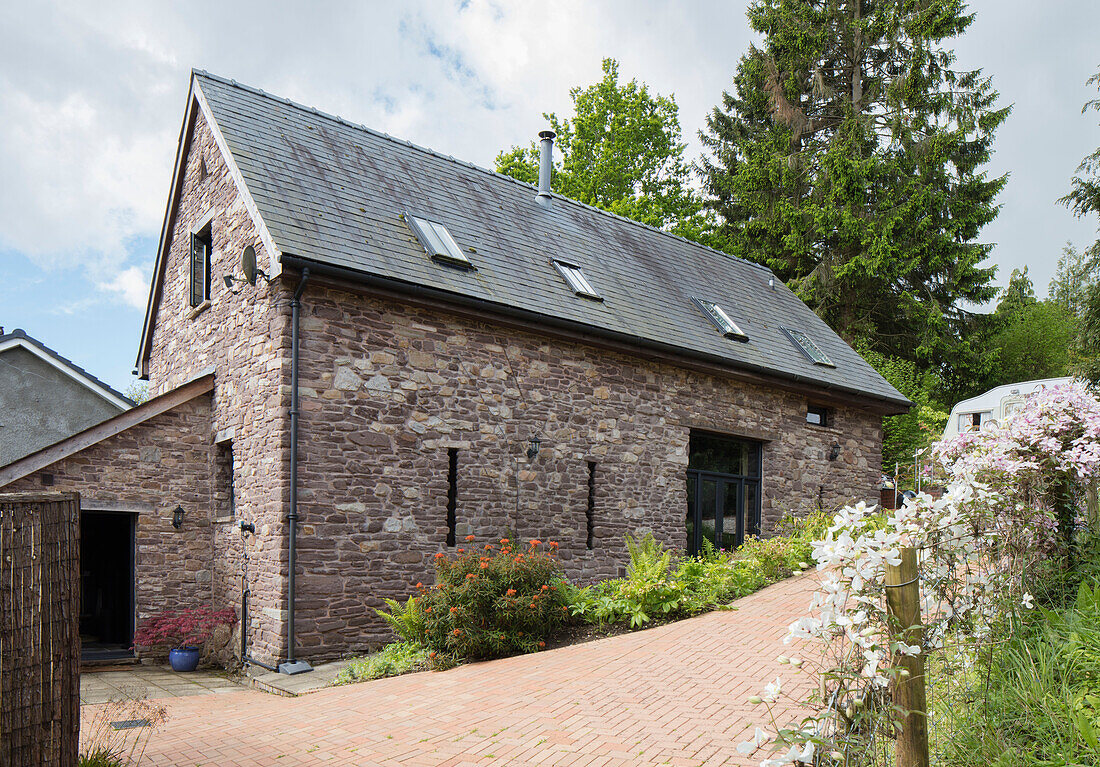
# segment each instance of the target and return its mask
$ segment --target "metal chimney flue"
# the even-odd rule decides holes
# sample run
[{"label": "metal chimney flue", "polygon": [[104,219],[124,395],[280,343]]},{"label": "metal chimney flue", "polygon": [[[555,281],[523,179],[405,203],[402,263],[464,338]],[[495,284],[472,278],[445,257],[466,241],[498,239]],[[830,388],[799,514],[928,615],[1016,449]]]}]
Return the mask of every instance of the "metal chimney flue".
[{"label": "metal chimney flue", "polygon": [[552,201],[551,192],[551,183],[553,160],[553,144],[556,134],[550,130],[544,130],[539,133],[540,143],[540,161],[538,183],[538,191],[536,197],[536,202],[547,210],[551,208]]}]

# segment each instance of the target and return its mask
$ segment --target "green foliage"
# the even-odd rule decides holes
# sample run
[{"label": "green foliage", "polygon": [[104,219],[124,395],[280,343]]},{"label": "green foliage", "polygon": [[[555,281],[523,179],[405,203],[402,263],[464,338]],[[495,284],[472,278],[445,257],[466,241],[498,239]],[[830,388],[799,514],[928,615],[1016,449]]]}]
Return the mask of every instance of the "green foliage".
[{"label": "green foliage", "polygon": [[1072,243],[1067,242],[1058,261],[1055,274],[1048,286],[1049,300],[1063,307],[1076,317],[1080,318],[1085,314],[1088,299],[1089,289],[1097,280],[1097,273],[1100,268],[1100,255],[1077,249]]},{"label": "green foliage", "polygon": [[1008,286],[1002,290],[996,310],[989,318],[984,334],[992,367],[980,386],[983,390],[1015,382],[1063,376],[1068,374],[1072,357],[1071,350],[1078,332],[1078,320],[1065,304],[1057,300],[1038,301],[1026,268],[1012,272]]},{"label": "green foliage", "polygon": [[804,520],[791,518],[780,524],[786,534],[767,539],[749,538],[737,552],[718,551],[705,544],[702,556],[684,558],[673,569],[670,551],[666,550],[648,533],[640,542],[627,535],[626,542],[631,559],[626,578],[606,581],[570,593],[571,613],[587,622],[601,625],[622,623],[637,628],[656,619],[680,618],[723,606],[732,600],[744,596],[800,570],[811,561],[811,541],[828,526],[827,515],[816,513]]},{"label": "green foliage", "polygon": [[1081,582],[1077,594],[1063,608],[1052,610],[1037,608],[1033,614],[1023,616],[1014,636],[1007,641],[993,644],[983,660],[989,666],[957,671],[962,679],[953,681],[948,694],[941,696],[938,704],[944,736],[938,746],[946,763],[965,767],[983,765],[1009,765],[1030,766],[1100,764],[1100,583]]},{"label": "green foliage", "polygon": [[925,448],[941,437],[951,409],[941,402],[942,381],[934,372],[921,369],[915,362],[885,355],[873,350],[864,343],[857,343],[856,348],[868,363],[915,405],[908,413],[883,418],[882,462],[885,471],[891,472],[896,464],[906,465],[912,462],[916,451]]},{"label": "green foliage", "polygon": [[980,230],[994,218],[1005,177],[988,178],[982,168],[990,156],[994,132],[1010,111],[996,106],[997,94],[980,71],[957,71],[948,43],[966,30],[973,18],[958,0],[933,0],[921,3],[814,3],[791,0],[755,0],[747,10],[751,27],[763,36],[762,48],[751,47],[738,66],[733,89],[712,112],[701,137],[710,155],[701,165],[710,208],[719,220],[713,238],[730,253],[768,265],[848,341],[860,339],[885,356],[917,362],[923,368],[962,369],[966,381],[981,366],[982,349],[965,342],[972,318],[963,302],[983,303],[993,297],[993,269],[981,266],[992,246],[977,242]]},{"label": "green foliage", "polygon": [[427,635],[427,621],[416,597],[410,597],[403,607],[398,600],[388,599],[383,600],[390,611],[376,609],[376,613],[383,619],[404,642],[416,645],[423,645]]},{"label": "green foliage", "polygon": [[[650,93],[646,85],[633,80],[620,85],[617,61],[604,59],[602,80],[585,88],[575,87],[570,90],[575,112],[573,119],[560,119],[553,113],[544,115],[556,133],[556,160],[552,188],[561,195],[685,236],[697,238],[701,229],[701,202],[690,186],[690,169],[684,158],[676,99]],[[514,147],[497,155],[496,170],[532,184],[538,181],[539,149],[533,142],[529,147]]]},{"label": "green foliage", "polygon": [[379,652],[352,661],[337,677],[333,684],[339,685],[397,675],[428,668],[429,663],[428,652],[420,643],[406,641],[388,644]]},{"label": "green foliage", "polygon": [[522,547],[508,539],[501,539],[501,545],[485,544],[481,549],[459,550],[456,557],[436,554],[436,584],[430,588],[422,587],[416,600],[425,622],[425,644],[434,665],[450,663],[455,659],[472,660],[540,650],[569,616],[566,598],[567,590],[555,557],[556,544],[533,541]]},{"label": "green foliage", "polygon": [[998,362],[995,375],[989,381],[989,388],[1015,382],[1064,376],[1069,373],[1072,350],[1078,331],[1078,322],[1071,312],[1060,304],[1052,301],[1031,302],[1019,309],[1006,325],[991,337],[990,348],[996,353]]}]

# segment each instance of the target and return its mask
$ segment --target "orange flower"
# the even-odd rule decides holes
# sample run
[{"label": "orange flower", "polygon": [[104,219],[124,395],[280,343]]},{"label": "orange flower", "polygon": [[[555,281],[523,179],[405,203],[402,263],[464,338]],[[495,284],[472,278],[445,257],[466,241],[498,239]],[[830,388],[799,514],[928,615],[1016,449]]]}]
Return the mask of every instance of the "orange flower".
[{"label": "orange flower", "polygon": [[451,607],[450,609],[450,613],[453,614],[457,613],[457,608],[455,607]]},{"label": "orange flower", "polygon": [[434,556],[435,559],[439,559],[445,556],[446,555],[442,552],[437,552]]},{"label": "orange flower", "polygon": [[435,658],[437,655],[438,654],[434,651],[432,651],[429,653],[429,657],[431,658]]},{"label": "orange flower", "polygon": [[549,586],[545,584],[541,587],[542,592],[548,590]]},{"label": "orange flower", "polygon": [[516,594],[516,590],[513,588],[509,588],[506,592],[506,596],[513,596]]},{"label": "orange flower", "polygon": [[475,536],[471,534],[471,535],[466,536],[465,539],[467,542],[475,540]]},{"label": "orange flower", "polygon": [[491,565],[487,562],[483,562],[479,565],[481,569],[488,569]]},{"label": "orange flower", "polygon": [[507,544],[510,542],[510,539],[506,538],[502,539],[500,539],[500,542],[502,545]]},{"label": "orange flower", "polygon": [[557,549],[559,546],[558,542],[550,541],[547,545],[552,549]]},{"label": "orange flower", "polygon": [[546,642],[544,641],[540,641],[537,645],[541,648],[545,648],[546,646]]},{"label": "orange flower", "polygon": [[417,590],[418,589],[422,589],[423,588],[423,584],[422,582],[418,582],[416,585]]},{"label": "orange flower", "polygon": [[462,632],[460,629],[456,629],[453,631],[453,635],[457,637],[461,636]]},{"label": "orange flower", "polygon": [[472,573],[470,573],[466,575],[467,579],[474,579],[476,578],[476,574]]},{"label": "orange flower", "polygon": [[459,553],[464,553],[466,549],[462,548],[458,548],[457,551]]},{"label": "orange flower", "polygon": [[493,549],[491,548],[493,548],[491,544],[486,544],[484,548],[488,551]]},{"label": "orange flower", "polygon": [[530,609],[535,609],[536,607],[536,605],[533,601],[529,606]]},{"label": "orange flower", "polygon": [[541,541],[537,539],[533,539],[529,541],[529,545],[532,547],[536,547],[540,545]]}]

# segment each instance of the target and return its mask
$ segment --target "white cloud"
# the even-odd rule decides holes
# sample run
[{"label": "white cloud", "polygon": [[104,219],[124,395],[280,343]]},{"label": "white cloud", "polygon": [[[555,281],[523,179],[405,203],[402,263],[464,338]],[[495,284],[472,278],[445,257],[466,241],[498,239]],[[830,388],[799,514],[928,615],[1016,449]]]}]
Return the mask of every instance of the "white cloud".
[{"label": "white cloud", "polygon": [[[718,1],[673,3],[656,0],[564,0],[554,3],[416,0],[399,3],[331,2],[319,7],[294,0],[229,3],[211,0],[156,3],[108,0],[92,4],[58,1],[0,5],[0,250],[11,249],[50,269],[82,269],[92,285],[119,285],[115,294],[130,295],[119,280],[155,254],[134,247],[152,248],[161,224],[191,65],[206,69],[488,167],[499,150],[532,140],[543,125],[542,112],[569,113],[568,88],[596,81],[604,56],[618,57],[622,76],[641,80],[660,93],[677,95],[689,160],[700,153],[696,133],[731,81],[738,61],[755,35],[747,28],[743,5]],[[1086,0],[1043,12],[1036,25],[1017,23],[1028,3],[974,2],[979,18],[959,51],[968,64],[985,65],[1016,110],[1003,130],[994,169],[1017,174],[1002,198],[1006,212],[990,232],[1003,243],[993,257],[1010,267],[1030,261],[1041,289],[1063,240],[1091,233],[1091,225],[1078,227],[1053,201],[1068,188],[1068,173],[1095,144],[1094,122],[1077,114],[1087,93],[1082,84],[1094,65],[1091,36],[1098,13]],[[1058,141],[1041,141],[1048,128],[1058,128]]]},{"label": "white cloud", "polygon": [[97,287],[102,291],[117,294],[126,305],[143,310],[146,306],[149,288],[149,279],[144,270],[135,266],[131,266],[118,273],[112,281],[98,283]]}]

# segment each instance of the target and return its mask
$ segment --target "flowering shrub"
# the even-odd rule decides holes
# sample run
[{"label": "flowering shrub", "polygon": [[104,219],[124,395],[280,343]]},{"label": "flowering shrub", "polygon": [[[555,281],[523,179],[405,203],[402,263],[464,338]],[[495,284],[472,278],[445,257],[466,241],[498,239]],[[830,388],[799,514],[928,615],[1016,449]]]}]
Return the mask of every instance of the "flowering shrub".
[{"label": "flowering shrub", "polygon": [[454,558],[439,552],[435,561],[437,581],[433,587],[418,586],[417,606],[424,623],[424,642],[434,663],[445,664],[454,659],[478,659],[540,650],[568,617],[566,586],[555,557],[557,543],[532,540],[522,545],[505,538],[498,542],[474,546],[474,536],[467,536],[468,549],[460,549]]},{"label": "flowering shrub", "polygon": [[[981,647],[1035,605],[1032,593],[1046,560],[1057,560],[1072,542],[1081,484],[1096,477],[1100,466],[1100,403],[1081,385],[1073,384],[1041,391],[999,429],[962,436],[938,446],[936,453],[952,483],[940,500],[922,494],[886,514],[862,503],[841,510],[820,540],[813,542],[813,556],[825,577],[811,604],[811,614],[791,624],[786,641],[801,640],[816,646],[807,659],[780,657],[780,662],[817,678],[806,698],[785,693],[783,679],[777,678],[749,701],[767,706],[772,731],[760,728],[737,750],[747,755],[770,743],[773,755],[760,763],[765,767],[802,763],[877,763],[877,749],[884,749],[908,714],[893,704],[892,691],[908,673],[900,659],[950,648],[964,658],[977,659]],[[905,547],[917,549],[923,625],[915,634],[893,625],[884,600],[887,565],[898,566]],[[776,720],[777,703],[783,698],[803,714],[799,721],[783,727]]]},{"label": "flowering shrub", "polygon": [[145,648],[175,649],[187,647],[201,648],[212,636],[219,626],[234,626],[237,620],[234,610],[228,608],[217,610],[206,607],[201,607],[162,613],[145,620],[134,634],[134,646]]}]

